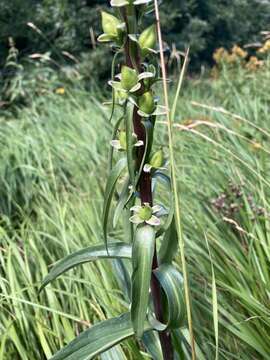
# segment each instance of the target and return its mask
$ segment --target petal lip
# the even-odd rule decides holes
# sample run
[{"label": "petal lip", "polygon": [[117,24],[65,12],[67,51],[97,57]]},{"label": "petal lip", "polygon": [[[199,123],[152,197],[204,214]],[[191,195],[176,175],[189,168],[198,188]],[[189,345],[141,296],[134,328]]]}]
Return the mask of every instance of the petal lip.
[{"label": "petal lip", "polygon": [[150,173],[152,168],[153,167],[149,164],[145,164],[143,168],[143,171],[147,173]]},{"label": "petal lip", "polygon": [[141,140],[137,141],[134,145],[135,147],[139,147],[144,145],[144,142]]},{"label": "petal lip", "polygon": [[137,214],[132,216],[128,219],[133,223],[136,224],[140,224],[144,222],[144,220],[142,220]]},{"label": "petal lip", "polygon": [[153,215],[152,216],[149,220],[145,221],[147,224],[154,226],[159,226],[161,223],[160,219]]},{"label": "petal lip", "polygon": [[162,211],[162,206],[158,205],[154,205],[152,208],[152,210],[154,214],[160,211],[161,209]]}]

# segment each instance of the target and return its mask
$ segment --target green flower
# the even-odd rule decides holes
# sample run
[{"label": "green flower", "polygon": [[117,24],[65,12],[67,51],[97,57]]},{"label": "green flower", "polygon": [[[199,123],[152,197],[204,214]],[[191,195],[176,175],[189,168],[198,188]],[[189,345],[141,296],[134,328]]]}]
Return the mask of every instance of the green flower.
[{"label": "green flower", "polygon": [[164,157],[163,150],[161,149],[159,150],[153,154],[150,160],[150,165],[154,168],[159,168],[163,165],[164,161]]},{"label": "green flower", "polygon": [[121,40],[123,33],[123,28],[124,24],[120,22],[120,20],[116,17],[106,12],[102,11],[101,13],[103,34],[99,36],[98,40],[101,42],[105,42],[114,41],[118,42]]},{"label": "green flower", "polygon": [[134,215],[130,217],[130,221],[135,224],[140,224],[145,222],[146,223],[153,226],[159,226],[160,224],[160,220],[155,214],[159,212],[162,208],[158,205],[156,205],[152,207],[148,203],[144,203],[143,206],[138,206],[140,205],[133,206],[130,210],[134,212]]},{"label": "green flower", "polygon": [[154,100],[154,98],[152,92],[148,91],[141,95],[138,102],[139,108],[139,110],[145,114],[149,115],[153,113],[156,107]]},{"label": "green flower", "polygon": [[[119,134],[119,137],[120,138],[111,140],[110,144],[117,150],[120,151],[125,151],[127,148],[126,132],[122,130]],[[133,138],[133,146],[138,147],[143,145],[143,141],[139,140],[138,142],[136,134],[132,134]]]},{"label": "green flower", "polygon": [[122,88],[128,91],[129,91],[133,88],[138,84],[138,75],[136,70],[124,65],[121,70],[121,82]]},{"label": "green flower", "polygon": [[156,33],[156,27],[155,25],[151,25],[151,26],[144,30],[140,36],[138,41],[141,49],[142,58],[143,57],[147,56],[150,52],[155,52],[154,49],[156,45],[157,38]]}]

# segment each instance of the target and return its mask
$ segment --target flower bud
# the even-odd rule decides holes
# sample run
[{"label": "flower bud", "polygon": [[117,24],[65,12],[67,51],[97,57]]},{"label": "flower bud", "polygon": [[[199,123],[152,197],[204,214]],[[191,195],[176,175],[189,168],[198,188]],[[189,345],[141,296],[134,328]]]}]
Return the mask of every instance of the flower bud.
[{"label": "flower bud", "polygon": [[121,82],[122,88],[128,91],[132,89],[138,82],[138,76],[137,71],[127,66],[122,66],[121,73]]},{"label": "flower bud", "polygon": [[146,114],[150,114],[154,112],[155,108],[155,104],[154,99],[152,92],[149,91],[140,96],[139,101],[139,108],[142,112]]},{"label": "flower bud", "polygon": [[162,149],[159,150],[153,154],[151,158],[149,164],[150,162],[150,165],[154,168],[158,168],[162,167],[162,166],[164,162],[164,155]]},{"label": "flower bud", "polygon": [[102,24],[103,32],[106,34],[111,36],[112,38],[116,38],[118,35],[118,29],[117,27],[122,24],[121,23],[116,17],[108,13],[103,11],[102,13],[101,11],[102,20]]},{"label": "flower bud", "polygon": [[126,137],[126,132],[124,131],[120,131],[119,137],[119,141],[120,143],[121,149],[126,150],[127,146]]},{"label": "flower bud", "polygon": [[144,57],[149,53],[149,49],[153,49],[155,47],[156,43],[156,27],[155,25],[151,25],[151,26],[144,30],[140,36],[138,41],[141,49],[142,56]]}]

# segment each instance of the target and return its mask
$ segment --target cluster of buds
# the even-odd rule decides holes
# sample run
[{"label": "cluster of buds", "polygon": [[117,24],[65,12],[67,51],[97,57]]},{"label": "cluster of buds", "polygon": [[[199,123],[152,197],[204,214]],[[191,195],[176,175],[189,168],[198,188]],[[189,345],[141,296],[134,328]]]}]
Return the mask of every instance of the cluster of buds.
[{"label": "cluster of buds", "polygon": [[[123,49],[128,40],[136,50],[142,64],[142,68],[131,67],[123,65],[120,73],[115,76],[116,80],[112,79],[109,83],[113,88],[115,96],[115,101],[120,105],[124,105],[129,101],[138,107],[138,111],[141,116],[145,117],[161,115],[165,113],[165,108],[157,104],[157,100],[151,88],[154,83],[160,80],[157,76],[154,65],[148,65],[147,62],[143,63],[152,54],[156,54],[156,45],[157,41],[156,28],[154,24],[143,30],[141,34],[128,33],[128,25],[126,20],[121,11],[117,11],[118,17],[106,12],[101,12],[103,33],[97,38],[101,42],[109,42],[119,49]],[[138,12],[149,11],[152,6],[152,0],[139,0],[135,1],[129,0],[111,0],[111,6],[117,9],[125,8],[130,12],[130,6],[138,8]],[[140,70],[144,67],[144,71]]]},{"label": "cluster of buds", "polygon": [[[97,38],[101,42],[109,42],[117,53],[123,53],[126,58],[126,62],[121,64],[120,71],[109,82],[113,92],[113,109],[115,104],[123,110],[123,121],[128,113],[137,113],[137,121],[144,123],[149,122],[154,129],[155,117],[166,113],[165,107],[158,104],[158,99],[155,95],[154,90],[154,84],[161,80],[157,70],[153,63],[157,63],[152,61],[156,55],[157,39],[156,25],[153,24],[145,28],[139,33],[138,28],[138,18],[142,19],[143,15],[153,9],[153,0],[111,0],[111,4],[114,14],[101,12],[103,33]],[[152,143],[148,144],[144,143],[145,137],[135,132],[136,126],[133,118],[133,123],[134,129],[126,127],[126,123],[119,127],[110,143],[113,148],[121,152],[127,152],[130,160],[130,153],[132,154],[134,163],[137,165],[134,176],[138,175],[139,169],[150,176],[152,176],[156,170],[163,170],[166,162],[164,158],[163,150],[152,151]],[[153,226],[160,225],[160,220],[158,216],[159,206],[152,207],[141,198],[142,204],[131,208],[134,214],[129,220],[136,224],[146,223]],[[143,158],[143,162],[138,167],[138,161],[142,161],[138,156],[138,147],[143,147],[142,151],[147,155]],[[136,192],[136,185],[130,184],[131,192]],[[132,152],[130,152],[128,146],[133,146]],[[128,108],[133,110],[128,112]]]}]

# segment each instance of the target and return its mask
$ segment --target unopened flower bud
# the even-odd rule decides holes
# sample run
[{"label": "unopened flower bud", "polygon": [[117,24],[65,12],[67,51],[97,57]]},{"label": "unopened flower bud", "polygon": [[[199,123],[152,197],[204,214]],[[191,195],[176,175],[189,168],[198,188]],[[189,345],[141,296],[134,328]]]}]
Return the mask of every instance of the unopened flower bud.
[{"label": "unopened flower bud", "polygon": [[153,25],[144,30],[140,36],[138,41],[141,49],[142,56],[144,57],[149,53],[149,49],[153,49],[155,47],[156,43],[156,29],[155,25]]},{"label": "unopened flower bud", "polygon": [[123,88],[124,89],[128,91],[132,89],[138,82],[138,76],[137,71],[127,66],[122,66],[121,73],[121,84]]},{"label": "unopened flower bud", "polygon": [[149,164],[150,162],[150,165],[154,168],[158,168],[162,167],[162,166],[164,162],[164,155],[162,149],[159,150],[153,154],[151,158]]},{"label": "unopened flower bud", "polygon": [[108,13],[103,11],[101,14],[102,18],[102,24],[103,32],[108,35],[109,35],[113,38],[116,38],[118,35],[118,29],[117,27],[122,24],[121,23],[118,18]]},{"label": "unopened flower bud", "polygon": [[146,114],[150,114],[154,112],[155,108],[155,104],[154,99],[152,92],[149,91],[140,96],[139,101],[139,108],[142,112]]}]

